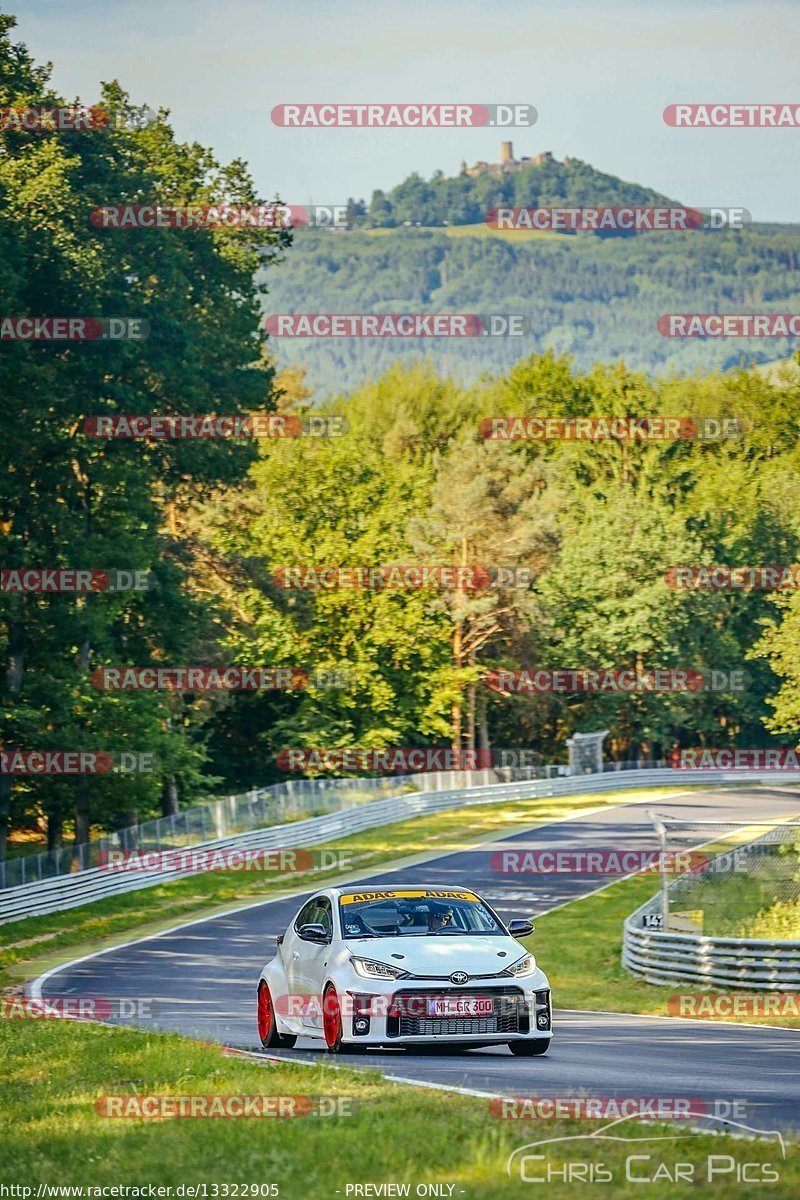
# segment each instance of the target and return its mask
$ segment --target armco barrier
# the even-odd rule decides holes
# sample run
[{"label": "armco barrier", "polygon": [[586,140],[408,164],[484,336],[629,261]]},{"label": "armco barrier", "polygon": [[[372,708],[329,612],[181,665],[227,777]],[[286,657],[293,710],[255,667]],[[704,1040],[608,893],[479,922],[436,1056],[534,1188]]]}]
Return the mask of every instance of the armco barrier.
[{"label": "armco barrier", "polygon": [[[775,782],[775,775],[746,771],[728,772],[700,770],[678,772],[667,767],[531,781],[431,792],[420,792],[362,804],[333,813],[202,843],[192,849],[287,849],[321,844],[368,829],[443,810],[478,804],[647,787],[729,783]],[[0,924],[84,905],[117,894],[145,888],[189,874],[189,870],[119,874],[94,868],[0,891]]]},{"label": "armco barrier", "polygon": [[670,985],[681,983],[720,988],[737,988],[763,992],[800,992],[800,940],[747,938],[706,936],[646,928],[645,917],[662,914],[661,894],[651,898],[626,919],[623,926],[622,962],[625,967],[653,984]]}]

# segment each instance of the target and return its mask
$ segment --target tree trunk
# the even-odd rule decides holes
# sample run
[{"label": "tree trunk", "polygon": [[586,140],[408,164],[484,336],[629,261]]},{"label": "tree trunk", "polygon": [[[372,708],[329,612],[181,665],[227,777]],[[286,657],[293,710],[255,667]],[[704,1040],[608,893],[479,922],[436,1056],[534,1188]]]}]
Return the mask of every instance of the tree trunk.
[{"label": "tree trunk", "polygon": [[490,743],[488,723],[488,711],[487,698],[484,690],[482,687],[478,699],[479,747],[487,756],[491,748]]},{"label": "tree trunk", "polygon": [[[457,572],[457,585],[455,591],[454,611],[456,616],[453,637],[453,660],[456,671],[460,672],[463,665],[463,641],[462,594],[463,590],[461,585],[462,575]],[[462,728],[463,720],[462,687],[460,677],[456,681],[457,693],[451,709],[452,735],[453,739],[452,746],[454,751],[458,753],[462,750],[463,733]],[[467,563],[467,539],[462,537],[461,566],[465,567]]]},{"label": "tree trunk", "polygon": [[[86,778],[81,776],[76,781],[76,792],[74,813],[75,829],[73,859],[84,863],[80,858],[80,847],[89,843],[90,821],[90,796],[89,789],[91,784]],[[88,640],[81,645],[78,663],[79,669],[87,673],[89,665],[91,648]],[[88,866],[88,855],[85,861]]]},{"label": "tree trunk", "polygon": [[[451,710],[452,736],[452,746],[454,751],[460,752],[462,743],[462,711],[461,686],[460,679],[457,683],[457,692]],[[453,639],[453,659],[456,670],[460,670],[462,663],[462,621],[456,620]]]},{"label": "tree trunk", "polygon": [[48,851],[53,851],[62,847],[63,839],[63,815],[60,810],[53,811],[47,814],[47,845]]},{"label": "tree trunk", "polygon": [[[476,741],[476,686],[474,682],[470,682],[468,689],[468,708],[467,737],[468,749],[474,753]],[[470,666],[475,666],[475,655],[474,652],[470,654]]]},{"label": "tree trunk", "polygon": [[122,819],[121,823],[123,832],[122,836],[123,848],[127,850],[134,850],[138,848],[137,844],[138,812],[134,809],[128,809],[122,815]]},{"label": "tree trunk", "polygon": [[162,811],[163,817],[177,815],[179,809],[178,798],[178,794],[175,776],[171,774],[164,777],[162,785]]},{"label": "tree trunk", "polygon": [[[13,705],[22,688],[24,669],[24,639],[23,600],[19,597],[17,618],[10,621],[8,634],[6,654],[6,681],[9,700]],[[11,801],[12,775],[3,772],[0,776],[0,864],[5,861],[7,850],[8,832]],[[2,748],[5,752],[12,753],[17,749],[16,745],[6,737],[2,737]]]},{"label": "tree trunk", "polygon": [[82,776],[77,783],[77,791],[74,809],[75,825],[74,848],[74,858],[78,859],[80,855],[80,847],[89,843],[90,820],[90,804],[88,788],[89,784]]}]

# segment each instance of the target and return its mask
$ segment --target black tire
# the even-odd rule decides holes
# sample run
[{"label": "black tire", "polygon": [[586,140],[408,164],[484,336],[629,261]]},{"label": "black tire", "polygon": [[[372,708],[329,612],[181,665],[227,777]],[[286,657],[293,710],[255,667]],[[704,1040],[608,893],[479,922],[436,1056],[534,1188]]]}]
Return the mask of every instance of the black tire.
[{"label": "black tire", "polygon": [[267,984],[262,981],[259,986],[258,993],[258,1006],[257,1015],[258,1031],[262,1046],[266,1049],[289,1049],[294,1047],[297,1040],[296,1035],[288,1035],[280,1034],[277,1027],[271,995]]},{"label": "black tire", "polygon": [[517,1056],[539,1056],[547,1053],[550,1047],[551,1039],[547,1038],[536,1038],[534,1039],[517,1040],[509,1043],[509,1047],[512,1053]]}]

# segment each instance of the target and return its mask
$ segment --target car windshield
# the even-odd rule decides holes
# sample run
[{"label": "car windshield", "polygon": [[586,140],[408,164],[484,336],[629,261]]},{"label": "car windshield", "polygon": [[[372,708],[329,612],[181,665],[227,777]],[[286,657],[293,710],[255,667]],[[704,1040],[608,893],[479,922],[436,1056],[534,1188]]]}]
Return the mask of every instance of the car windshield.
[{"label": "car windshield", "polygon": [[400,889],[395,891],[371,891],[344,893],[339,900],[342,925],[345,939],[406,936],[491,935],[505,936],[505,932],[487,907],[473,893],[447,890]]}]

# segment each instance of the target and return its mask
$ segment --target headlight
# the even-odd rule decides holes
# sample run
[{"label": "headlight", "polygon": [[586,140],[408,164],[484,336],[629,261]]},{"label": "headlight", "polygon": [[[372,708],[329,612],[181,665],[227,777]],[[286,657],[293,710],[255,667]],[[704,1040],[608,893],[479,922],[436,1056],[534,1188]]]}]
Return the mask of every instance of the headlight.
[{"label": "headlight", "polygon": [[385,979],[399,979],[409,977],[409,973],[399,968],[379,962],[353,956],[351,962],[356,972],[363,977]]},{"label": "headlight", "polygon": [[515,977],[521,977],[530,975],[534,973],[536,969],[536,962],[534,956],[530,954],[527,954],[519,960],[507,968],[503,973]]}]

